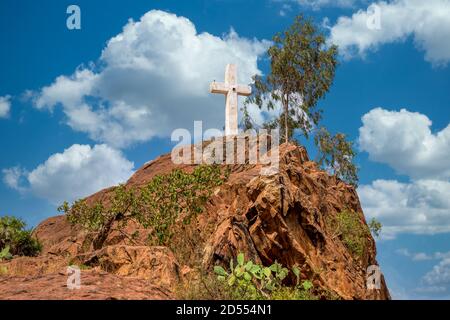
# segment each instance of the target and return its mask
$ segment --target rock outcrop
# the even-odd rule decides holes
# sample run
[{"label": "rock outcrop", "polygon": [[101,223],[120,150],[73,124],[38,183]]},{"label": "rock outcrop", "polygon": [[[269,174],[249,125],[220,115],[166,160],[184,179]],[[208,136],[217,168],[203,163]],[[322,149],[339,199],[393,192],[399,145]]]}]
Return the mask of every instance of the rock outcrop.
[{"label": "rock outcrop", "polygon": [[0,299],[5,300],[9,299],[12,300],[143,300],[147,299],[160,300],[165,300],[173,298],[171,292],[159,286],[156,286],[143,279],[128,277],[123,277],[105,272],[88,270],[83,272],[80,289],[74,289],[70,290],[66,287],[67,277],[65,272],[22,277],[12,276],[4,276],[0,277],[0,289],[1,287]]},{"label": "rock outcrop", "polygon": [[[242,251],[248,259],[267,265],[277,261],[288,267],[297,266],[301,269],[301,278],[311,280],[316,287],[343,299],[391,299],[383,277],[380,290],[366,290],[366,271],[368,266],[377,265],[375,242],[369,232],[364,240],[365,244],[363,254],[357,258],[352,254],[340,237],[335,234],[330,222],[340,211],[349,210],[357,215],[361,225],[367,226],[356,190],[337,178],[318,168],[315,162],[310,161],[305,148],[290,144],[280,145],[280,171],[269,176],[261,174],[262,164],[233,165],[228,180],[214,191],[203,212],[193,221],[189,232],[177,234],[173,239],[194,242],[203,269],[208,269],[217,264],[228,265],[230,259]],[[174,298],[173,291],[178,282],[188,279],[186,275],[192,272],[187,259],[178,257],[173,247],[149,247],[146,241],[150,231],[136,224],[128,225],[124,232],[111,231],[101,250],[93,250],[91,243],[92,235],[69,224],[63,215],[44,220],[35,230],[35,234],[43,244],[42,257],[25,259],[39,261],[43,264],[51,264],[50,259],[88,266],[95,269],[89,271],[89,277],[95,277],[95,273],[119,277],[125,286],[128,278],[135,286],[137,281],[146,281],[159,290],[147,292],[145,298],[141,295],[129,297],[155,299]],[[157,174],[169,173],[176,167],[190,172],[195,165],[173,165],[169,153],[147,163],[130,178],[126,185],[138,188],[147,183]],[[5,297],[6,288],[20,281],[20,275],[0,280],[0,298]],[[89,203],[100,201],[107,202],[112,189],[106,189],[88,198]],[[46,272],[33,272],[35,277],[45,277]],[[139,230],[139,236],[131,241],[129,236]],[[108,297],[103,288],[99,299]],[[2,266],[11,269],[14,260]],[[35,283],[43,283],[42,278],[37,278]],[[36,298],[36,296],[23,293],[28,297]],[[47,276],[55,276],[50,271]],[[96,298],[91,295],[85,298]]]}]

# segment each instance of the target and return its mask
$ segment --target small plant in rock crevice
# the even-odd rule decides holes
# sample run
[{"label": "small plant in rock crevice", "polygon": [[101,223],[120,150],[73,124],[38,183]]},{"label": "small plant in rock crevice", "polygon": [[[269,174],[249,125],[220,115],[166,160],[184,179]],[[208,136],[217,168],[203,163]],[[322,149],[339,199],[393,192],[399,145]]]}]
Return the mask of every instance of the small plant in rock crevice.
[{"label": "small plant in rock crevice", "polygon": [[294,287],[290,287],[283,285],[283,281],[288,275],[290,271],[277,262],[267,267],[249,261],[245,261],[244,254],[240,253],[235,260],[230,260],[229,272],[220,266],[214,266],[214,272],[216,273],[218,281],[231,289],[233,293],[233,297],[237,299],[251,300],[270,299],[296,299],[311,300],[316,298],[311,292],[313,285],[309,280],[300,282],[300,272],[297,267],[293,267],[291,271],[293,272],[297,279],[297,283]]},{"label": "small plant in rock crevice", "polygon": [[358,213],[350,210],[345,210],[328,219],[328,223],[333,230],[333,238],[339,238],[355,258],[361,259],[363,256],[368,244],[368,238],[370,235],[369,227],[361,220]]},{"label": "small plant in rock crevice", "polygon": [[374,218],[372,218],[368,224],[370,230],[374,236],[379,237],[382,230],[382,225],[379,221]]}]

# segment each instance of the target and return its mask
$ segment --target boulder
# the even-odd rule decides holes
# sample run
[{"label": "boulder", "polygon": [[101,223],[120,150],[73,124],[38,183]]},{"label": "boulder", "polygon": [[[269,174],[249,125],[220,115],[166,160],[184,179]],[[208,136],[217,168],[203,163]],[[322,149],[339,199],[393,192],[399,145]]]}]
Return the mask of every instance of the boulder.
[{"label": "boulder", "polygon": [[149,280],[154,285],[172,289],[180,280],[180,269],[173,254],[167,247],[143,246],[111,245],[90,253],[78,255],[72,262],[76,265],[82,265],[94,267],[98,266],[104,271],[121,276],[129,276]]}]

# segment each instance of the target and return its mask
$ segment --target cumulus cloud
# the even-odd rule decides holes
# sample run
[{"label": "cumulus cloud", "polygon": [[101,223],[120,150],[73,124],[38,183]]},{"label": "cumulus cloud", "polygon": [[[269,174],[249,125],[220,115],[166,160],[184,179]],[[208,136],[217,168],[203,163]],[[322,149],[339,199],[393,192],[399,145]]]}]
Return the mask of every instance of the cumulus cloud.
[{"label": "cumulus cloud", "polygon": [[[350,17],[345,16],[339,17],[335,25],[330,28],[329,42],[338,45],[343,56],[348,59],[357,56],[363,57],[370,51],[375,51],[383,44],[405,41],[408,37],[412,37],[417,48],[425,52],[425,60],[436,65],[446,65],[450,59],[450,17],[450,0],[431,0],[427,1],[417,0],[395,0],[390,2],[381,1],[372,4],[365,10],[359,10]],[[380,28],[368,28],[373,24],[370,23],[379,12]]]},{"label": "cumulus cloud", "polygon": [[370,159],[378,162],[387,164],[393,168],[399,173],[407,175],[415,179],[446,179],[450,178],[450,125],[436,133],[432,133],[431,129],[432,121],[426,116],[416,112],[410,112],[404,109],[400,111],[390,111],[380,108],[375,108],[362,117],[363,126],[359,130],[359,145],[361,150],[368,152]]},{"label": "cumulus cloud", "polygon": [[410,182],[400,182],[396,180],[377,180],[367,185],[360,186],[358,191],[365,213],[370,217],[374,217],[380,220],[384,226],[383,235],[389,239],[400,233],[432,234],[450,232],[450,125],[436,133],[432,133],[431,128],[432,123],[425,115],[408,111],[404,109],[400,111],[390,111],[376,107],[362,117],[363,126],[359,130],[359,148],[368,153],[371,160],[387,164],[398,172],[409,177]]},{"label": "cumulus cloud", "polygon": [[257,60],[267,49],[269,42],[243,38],[232,30],[220,38],[208,33],[198,33],[192,22],[185,18],[161,11],[154,10],[147,13],[138,21],[128,21],[122,32],[109,40],[101,55],[98,70],[94,67],[80,67],[70,76],[60,76],[50,85],[41,89],[34,97],[35,106],[40,109],[51,109],[57,106],[62,106],[69,126],[75,130],[87,133],[93,140],[107,143],[112,146],[121,148],[137,142],[146,141],[156,136],[169,136],[174,128],[193,128],[193,120],[204,120],[204,126],[222,129],[224,121],[224,104],[223,97],[209,94],[209,83],[214,80],[223,81],[226,63],[236,63],[238,67],[238,78],[241,83],[250,83],[252,75],[261,73],[257,66]]},{"label": "cumulus cloud", "polygon": [[395,180],[377,180],[368,185],[363,185],[358,188],[358,192],[365,214],[370,218],[375,218],[382,222],[383,226],[383,235],[388,238],[394,237],[398,233],[434,234],[435,233],[450,232],[450,183],[446,181],[428,180],[424,180],[414,181],[410,183],[402,183]]},{"label": "cumulus cloud", "polygon": [[11,96],[7,95],[5,96],[0,97],[0,118],[6,118],[9,116],[11,105],[11,100],[10,102]]},{"label": "cumulus cloud", "polygon": [[11,188],[24,192],[29,192],[36,196],[49,200],[53,204],[57,205],[66,200],[70,201],[87,196],[104,188],[112,186],[125,181],[133,174],[133,170],[134,164],[126,159],[121,152],[106,145],[96,145],[92,147],[88,145],[80,145],[76,144],[60,153],[56,153],[51,156],[42,164],[30,172],[18,167],[3,170],[3,180]]}]

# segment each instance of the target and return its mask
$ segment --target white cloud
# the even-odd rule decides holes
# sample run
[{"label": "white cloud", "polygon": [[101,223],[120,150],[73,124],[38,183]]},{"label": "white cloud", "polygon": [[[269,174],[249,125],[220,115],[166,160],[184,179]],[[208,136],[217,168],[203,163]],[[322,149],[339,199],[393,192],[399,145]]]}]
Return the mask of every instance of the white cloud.
[{"label": "white cloud", "polygon": [[276,0],[276,2],[294,2],[298,3],[301,7],[309,8],[314,10],[318,10],[324,7],[334,7],[349,8],[353,7],[357,4],[362,2],[366,2],[366,0]]},{"label": "white cloud", "polygon": [[15,167],[2,170],[3,176],[3,182],[10,188],[15,189],[19,191],[25,190],[21,187],[22,183],[22,179],[27,173],[25,170],[18,166]]},{"label": "white cloud", "polygon": [[280,12],[279,10],[279,15],[283,17],[287,15],[292,9],[291,5],[287,4],[283,4],[281,7]]},{"label": "white cloud", "polygon": [[[401,182],[394,180],[377,180],[368,185],[363,185],[359,187],[358,191],[364,211],[368,217],[374,217],[380,220],[384,226],[383,235],[387,238],[391,238],[400,233],[433,234],[437,233],[450,232],[450,125],[436,134],[432,133],[430,128],[432,123],[426,116],[419,113],[410,112],[404,109],[398,112],[375,108],[362,117],[363,126],[359,130],[359,145],[361,150],[369,153],[369,159],[387,164],[399,173],[406,175],[410,178],[410,182]],[[425,258],[417,255],[416,259]]]},{"label": "white cloud", "polygon": [[[408,37],[412,36],[417,47],[425,52],[425,60],[436,65],[446,65],[450,59],[450,15],[450,0],[395,0],[390,2],[381,1],[372,4],[365,10],[359,10],[350,17],[341,16],[330,30],[329,42],[338,45],[342,54],[346,58],[357,56],[364,57],[368,51],[375,51],[383,44],[405,41]],[[367,27],[367,21],[372,19],[378,7],[380,15],[380,29]]]},{"label": "white cloud", "polygon": [[405,248],[401,248],[403,249],[398,249],[396,252],[401,255],[411,258],[414,261],[441,260],[442,259],[450,258],[450,252],[436,252],[432,253],[418,252],[411,252],[407,249]]},{"label": "white cloud", "polygon": [[439,294],[443,293],[447,291],[447,288],[444,286],[426,286],[424,287],[419,287],[414,290],[414,292],[420,293],[423,294]]},{"label": "white cloud", "polygon": [[427,273],[423,278],[424,283],[429,286],[433,286],[446,287],[447,291],[450,286],[450,258],[445,258],[433,267],[432,270]]},{"label": "white cloud", "polygon": [[7,95],[5,96],[0,97],[0,118],[5,118],[9,117],[10,110],[11,106],[11,100],[10,102],[11,96]]},{"label": "white cloud", "polygon": [[410,252],[407,248],[402,248],[395,251],[401,255],[410,258],[411,260],[419,263],[425,261],[438,260],[438,262],[422,277],[418,286],[412,291],[420,295],[413,298],[428,299],[431,297],[443,299],[448,299],[448,294],[450,291],[450,252],[432,252],[428,253],[422,252]]},{"label": "white cloud", "polygon": [[423,252],[419,252],[419,253],[414,254],[413,258],[412,256],[413,261],[423,261],[430,260],[433,258],[431,257],[427,254]]},{"label": "white cloud", "polygon": [[121,33],[109,40],[100,57],[101,70],[97,71],[92,68],[81,67],[70,76],[60,76],[50,85],[43,88],[34,99],[36,108],[53,108],[57,105],[61,105],[67,118],[67,124],[75,130],[87,133],[93,140],[104,142],[116,147],[124,147],[137,142],[146,141],[156,136],[168,136],[174,128],[193,128],[193,120],[204,120],[204,127],[222,128],[224,121],[224,104],[223,97],[209,94],[209,83],[214,80],[223,81],[226,63],[236,63],[238,67],[238,78],[241,83],[250,83],[253,74],[260,74],[257,64],[258,57],[264,53],[270,42],[243,38],[232,30],[221,38],[207,33],[198,33],[190,20],[166,12],[153,10],[147,13],[137,22],[129,21]]},{"label": "white cloud", "polygon": [[[105,145],[95,145],[93,148],[88,145],[81,145],[75,144],[61,153],[57,153],[51,156],[42,164],[30,172],[24,170],[17,167],[3,170],[4,178],[4,182],[10,187],[23,192],[29,192],[37,196],[48,200],[52,203],[57,205],[62,203],[65,200],[70,201],[87,196],[104,188],[112,186],[125,181],[133,174],[133,170],[134,164],[126,159],[120,151],[111,148]],[[26,180],[26,186],[22,181]]]},{"label": "white cloud", "polygon": [[432,123],[430,119],[422,114],[408,111],[404,109],[400,111],[389,111],[381,108],[377,108],[364,115],[362,119],[363,125],[359,130],[359,145],[361,150],[368,152],[371,160],[387,164],[396,170],[398,173],[405,174],[415,179],[446,179],[450,178],[450,125],[435,134],[430,129]]},{"label": "white cloud", "polygon": [[358,192],[365,214],[370,218],[374,217],[383,223],[383,235],[389,239],[399,233],[435,234],[434,233],[450,232],[450,183],[446,181],[426,180],[421,180],[408,183],[403,183],[393,180],[377,180],[368,185],[363,185],[358,188]]},{"label": "white cloud", "polygon": [[440,260],[422,277],[421,282],[419,287],[415,289],[416,292],[432,296],[438,297],[441,299],[449,299],[450,287],[450,252],[443,253],[439,252],[436,252],[431,254],[425,254],[423,255],[430,259],[426,260]]}]

